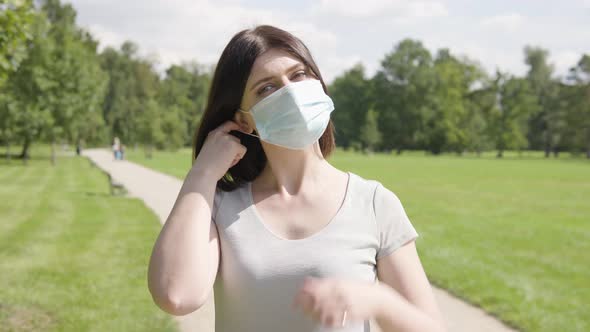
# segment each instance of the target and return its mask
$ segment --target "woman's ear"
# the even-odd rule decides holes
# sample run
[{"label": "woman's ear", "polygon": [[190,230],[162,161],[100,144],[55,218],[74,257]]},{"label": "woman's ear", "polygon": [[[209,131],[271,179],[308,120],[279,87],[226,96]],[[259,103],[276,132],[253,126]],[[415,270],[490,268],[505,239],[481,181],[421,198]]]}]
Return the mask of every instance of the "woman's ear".
[{"label": "woman's ear", "polygon": [[254,128],[253,127],[250,123],[250,119],[249,119],[247,114],[239,111],[236,111],[233,119],[242,129],[242,131],[244,131],[248,133],[252,133]]}]

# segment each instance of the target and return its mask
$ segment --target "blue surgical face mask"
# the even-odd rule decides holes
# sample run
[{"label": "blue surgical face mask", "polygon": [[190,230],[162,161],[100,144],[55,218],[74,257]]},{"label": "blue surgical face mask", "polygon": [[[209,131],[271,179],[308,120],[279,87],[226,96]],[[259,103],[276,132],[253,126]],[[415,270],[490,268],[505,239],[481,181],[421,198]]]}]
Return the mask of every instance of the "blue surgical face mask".
[{"label": "blue surgical face mask", "polygon": [[295,82],[284,86],[257,103],[247,112],[239,109],[239,111],[252,114],[259,136],[248,134],[268,143],[291,149],[303,149],[316,142],[324,132],[330,120],[330,114],[334,109],[333,101],[324,91],[320,80],[309,79],[302,81]]}]

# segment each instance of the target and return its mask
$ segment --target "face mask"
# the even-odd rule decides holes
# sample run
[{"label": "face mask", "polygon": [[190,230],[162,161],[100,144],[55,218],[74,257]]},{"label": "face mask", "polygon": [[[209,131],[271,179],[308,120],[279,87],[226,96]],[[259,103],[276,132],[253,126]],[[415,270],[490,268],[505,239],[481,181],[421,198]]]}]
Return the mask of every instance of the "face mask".
[{"label": "face mask", "polygon": [[334,104],[330,97],[326,95],[319,80],[311,79],[292,83],[281,88],[257,103],[248,112],[238,109],[242,112],[249,113],[253,116],[259,136],[249,134],[271,144],[291,149],[302,149],[316,142],[324,132],[330,120],[330,114],[334,109]]}]

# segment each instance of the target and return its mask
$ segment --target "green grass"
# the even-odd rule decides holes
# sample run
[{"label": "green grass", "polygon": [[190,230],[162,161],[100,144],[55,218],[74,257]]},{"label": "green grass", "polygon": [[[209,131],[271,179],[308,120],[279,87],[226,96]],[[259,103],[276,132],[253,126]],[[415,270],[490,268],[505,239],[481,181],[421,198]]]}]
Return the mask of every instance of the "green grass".
[{"label": "green grass", "polygon": [[129,147],[125,152],[125,158],[132,161],[139,163],[156,170],[181,178],[185,177],[192,164],[191,160],[192,152],[191,148],[182,148],[175,152],[169,151],[154,151],[152,157],[153,158],[147,158],[144,151],[141,149],[134,150]]},{"label": "green grass", "polygon": [[[460,157],[450,154],[434,157],[418,152],[404,153],[400,156],[380,154],[368,156],[350,152],[338,151],[330,160],[338,168],[352,171],[364,177],[381,181],[399,196],[410,218],[421,236],[417,243],[420,255],[431,282],[479,306],[524,331],[590,331],[590,316],[588,310],[590,295],[590,161],[562,154],[559,159],[544,159],[542,152],[524,152],[520,158],[516,152],[507,152],[504,159],[497,160],[494,152],[484,153],[481,158],[471,155]],[[130,151],[129,159],[183,179],[190,166],[191,149],[185,149],[178,152],[156,152],[152,160],[146,160],[142,153]]]},{"label": "green grass", "polygon": [[157,217],[137,199],[110,196],[106,176],[82,157],[59,157],[56,166],[52,167],[49,160],[35,152],[26,167],[16,160],[10,162],[0,159],[0,331],[176,331],[176,322],[155,306],[148,291],[146,276],[150,253],[160,227]]}]

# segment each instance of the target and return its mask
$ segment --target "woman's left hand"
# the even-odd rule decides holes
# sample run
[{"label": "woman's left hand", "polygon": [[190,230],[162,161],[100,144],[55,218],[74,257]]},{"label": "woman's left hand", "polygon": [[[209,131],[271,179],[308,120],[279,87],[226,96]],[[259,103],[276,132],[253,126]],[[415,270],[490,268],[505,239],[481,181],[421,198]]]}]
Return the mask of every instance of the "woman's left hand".
[{"label": "woman's left hand", "polygon": [[316,321],[327,327],[343,327],[342,323],[346,310],[345,326],[351,323],[361,322],[373,318],[376,314],[379,307],[379,297],[378,284],[369,282],[331,278],[322,278],[306,277],[303,285],[295,297],[293,304],[295,308],[300,308],[306,314]]}]

